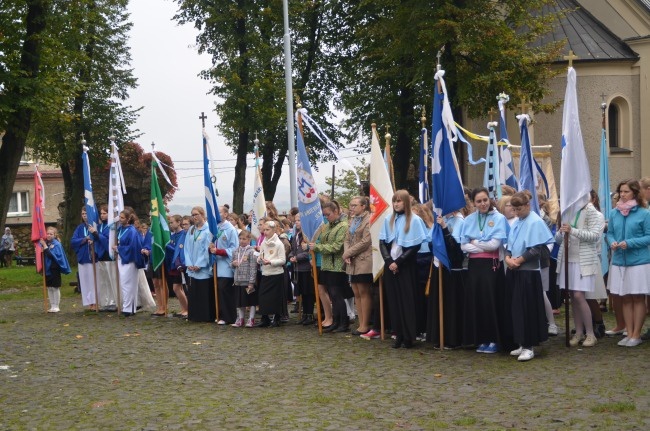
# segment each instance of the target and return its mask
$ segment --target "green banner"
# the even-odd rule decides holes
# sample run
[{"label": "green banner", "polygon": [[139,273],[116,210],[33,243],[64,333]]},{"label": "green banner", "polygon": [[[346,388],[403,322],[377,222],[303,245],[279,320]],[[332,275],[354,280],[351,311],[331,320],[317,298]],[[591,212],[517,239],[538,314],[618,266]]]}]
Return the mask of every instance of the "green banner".
[{"label": "green banner", "polygon": [[153,270],[157,270],[164,262],[166,245],[170,242],[170,232],[167,221],[164,202],[161,193],[156,172],[157,163],[152,160],[151,183],[151,230],[153,238],[152,245],[152,251],[151,262]]}]

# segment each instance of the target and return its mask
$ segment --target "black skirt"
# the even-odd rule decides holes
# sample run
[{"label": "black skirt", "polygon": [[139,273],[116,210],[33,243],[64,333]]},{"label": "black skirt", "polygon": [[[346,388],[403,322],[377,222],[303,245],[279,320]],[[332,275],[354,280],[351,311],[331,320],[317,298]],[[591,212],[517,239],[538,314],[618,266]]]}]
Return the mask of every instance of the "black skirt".
[{"label": "black skirt", "polygon": [[543,296],[544,294],[542,285],[540,272],[535,270],[509,270],[507,273],[507,283],[511,286],[512,292],[512,314],[513,334],[514,342],[526,348],[539,345],[542,342],[548,340],[548,330]]},{"label": "black skirt", "polygon": [[215,297],[213,278],[199,279],[188,277],[189,283],[187,294],[188,304],[188,320],[196,322],[214,322],[216,318]]},{"label": "black skirt", "polygon": [[371,274],[357,274],[353,275],[350,275],[350,283],[368,284],[372,284],[373,282],[373,275]]},{"label": "black skirt", "polygon": [[[444,343],[446,347],[460,347],[462,344],[464,316],[463,313],[465,281],[467,274],[466,270],[450,271],[444,268],[443,273],[443,315]],[[436,346],[440,346],[440,330],[439,289],[439,268],[434,268],[432,276],[427,304],[428,304],[427,323],[427,341],[431,342]]]},{"label": "black skirt", "polygon": [[414,342],[417,334],[417,329],[415,309],[418,285],[418,277],[417,260],[414,258],[409,260],[405,260],[399,267],[399,271],[395,274],[388,269],[388,265],[385,265],[383,273],[383,282],[386,292],[391,319],[392,329],[396,332],[397,336],[401,337],[406,341]]},{"label": "black skirt", "polygon": [[283,299],[285,295],[283,290],[285,286],[284,282],[285,276],[284,272],[276,275],[262,275],[259,287],[259,292],[258,296],[259,302],[259,312],[263,315],[267,315],[282,314],[284,308]]},{"label": "black skirt", "polygon": [[503,269],[503,263],[490,258],[470,258],[465,286],[463,311],[464,319],[463,339],[462,344],[466,346],[474,346],[491,342],[500,343],[500,317],[498,301],[503,295],[505,276]]},{"label": "black skirt", "polygon": [[258,290],[254,287],[255,290],[251,293],[247,293],[248,285],[244,285],[240,286],[232,286],[237,292],[237,308],[242,308],[252,306],[257,306],[259,303],[258,294]]},{"label": "black skirt", "polygon": [[224,321],[229,324],[235,323],[237,317],[236,313],[238,292],[233,286],[234,280],[233,278],[225,277],[217,277],[219,308],[219,319]]}]

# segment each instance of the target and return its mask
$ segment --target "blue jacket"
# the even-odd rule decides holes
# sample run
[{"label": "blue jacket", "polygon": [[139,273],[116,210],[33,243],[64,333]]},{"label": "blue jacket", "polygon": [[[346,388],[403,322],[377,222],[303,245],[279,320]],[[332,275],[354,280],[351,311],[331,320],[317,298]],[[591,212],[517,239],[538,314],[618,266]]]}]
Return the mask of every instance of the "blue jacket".
[{"label": "blue jacket", "polygon": [[614,242],[619,242],[626,241],[627,247],[625,250],[618,248],[612,252],[612,264],[619,266],[633,266],[646,264],[650,264],[650,211],[642,207],[635,206],[627,216],[623,216],[618,209],[613,209],[608,223],[606,239],[609,246]]}]

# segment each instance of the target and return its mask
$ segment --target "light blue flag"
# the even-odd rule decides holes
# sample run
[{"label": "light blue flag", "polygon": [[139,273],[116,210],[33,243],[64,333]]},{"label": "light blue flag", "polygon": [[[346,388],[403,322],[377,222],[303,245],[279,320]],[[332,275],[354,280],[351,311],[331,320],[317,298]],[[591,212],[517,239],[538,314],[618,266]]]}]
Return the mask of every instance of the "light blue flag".
[{"label": "light blue flag", "polygon": [[305,146],[302,131],[302,123],[300,111],[296,115],[297,125],[296,129],[297,147],[297,183],[298,205],[303,233],[311,240],[314,240],[314,235],[323,222],[322,212],[319,198]]},{"label": "light blue flag", "polygon": [[519,191],[527,190],[531,192],[532,198],[530,202],[531,210],[539,215],[540,211],[535,182],[536,169],[534,163],[530,142],[528,128],[529,116],[526,114],[516,116],[519,121],[521,140],[520,164],[519,169]]},{"label": "light blue flag", "polygon": [[499,125],[500,138],[499,142],[500,154],[500,177],[501,183],[512,187],[517,191],[519,188],[519,183],[515,174],[511,151],[508,147],[509,142],[506,124],[505,113],[505,103],[509,100],[508,96],[502,93],[497,98],[500,112]]},{"label": "light blue flag", "polygon": [[218,224],[221,223],[221,218],[216,195],[214,189],[210,167],[209,146],[207,138],[207,134],[203,130],[203,148],[204,170],[204,188],[207,220],[209,229],[214,236],[215,244],[218,238]]},{"label": "light blue flag", "polygon": [[[598,192],[600,203],[601,211],[606,221],[610,218],[612,206],[610,187],[608,161],[608,147],[606,139],[606,131],[604,127],[602,131],[600,155],[599,183]],[[601,263],[602,271],[603,275],[608,273],[609,267],[609,259],[608,255],[609,249],[603,234],[602,242]]]},{"label": "light blue flag", "polygon": [[490,123],[489,131],[490,130],[486,156],[486,164],[484,174],[483,185],[488,191],[489,197],[493,199],[500,199],[502,196],[499,168],[499,157],[496,142],[496,133],[494,129],[494,123]]},{"label": "light blue flag", "polygon": [[[445,71],[437,71],[435,78],[439,85],[434,89],[432,127],[432,135],[433,147],[431,156],[433,199],[434,212],[438,215],[446,215],[465,207],[465,199],[463,187],[460,177],[458,165],[452,144],[453,136],[457,136],[455,124],[446,91],[446,87],[443,77]],[[442,228],[435,222],[432,232],[433,254],[445,267],[450,268],[449,260],[444,243]]]},{"label": "light blue flag", "polygon": [[93,195],[92,184],[90,173],[90,168],[88,155],[87,153],[89,149],[88,147],[84,145],[82,155],[83,178],[84,182],[84,199],[87,216],[87,225],[97,228],[99,217]]}]

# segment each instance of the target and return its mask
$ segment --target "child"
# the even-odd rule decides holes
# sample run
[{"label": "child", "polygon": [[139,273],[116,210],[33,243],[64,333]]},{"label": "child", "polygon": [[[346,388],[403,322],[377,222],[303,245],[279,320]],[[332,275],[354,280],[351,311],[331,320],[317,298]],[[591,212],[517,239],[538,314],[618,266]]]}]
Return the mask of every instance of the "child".
[{"label": "child", "polygon": [[61,278],[61,273],[66,274],[70,274],[71,270],[62,246],[57,237],[57,229],[54,227],[48,227],[46,235],[47,240],[41,239],[40,242],[43,248],[45,257],[45,268],[46,282],[50,306],[49,313],[59,313]]},{"label": "child", "polygon": [[257,267],[254,247],[250,245],[251,233],[246,230],[242,230],[239,234],[239,246],[233,254],[231,265],[234,269],[234,288],[237,289],[237,321],[230,326],[236,327],[240,327],[244,326],[244,319],[246,306],[250,306],[249,317],[245,325],[247,327],[253,327],[254,323],[255,309],[257,302],[257,293],[255,289],[255,285],[257,274]]}]

